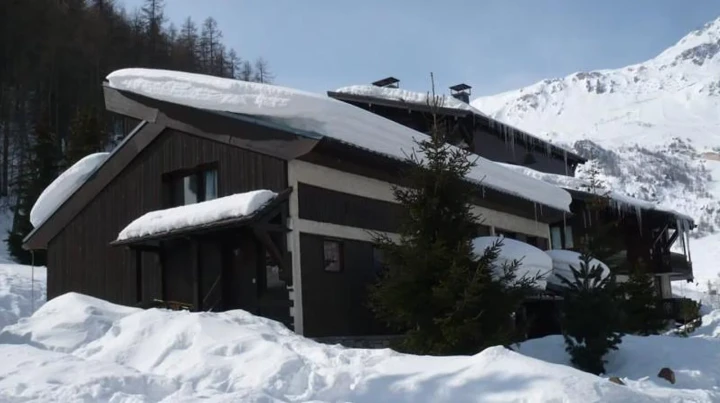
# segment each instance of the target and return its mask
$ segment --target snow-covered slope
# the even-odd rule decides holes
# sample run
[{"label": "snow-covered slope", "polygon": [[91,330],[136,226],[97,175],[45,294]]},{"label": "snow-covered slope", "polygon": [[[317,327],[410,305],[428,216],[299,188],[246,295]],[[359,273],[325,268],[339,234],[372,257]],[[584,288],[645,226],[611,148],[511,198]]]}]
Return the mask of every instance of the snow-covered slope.
[{"label": "snow-covered slope", "polygon": [[[48,302],[32,316],[0,332],[0,401],[71,402],[81,401],[136,402],[415,402],[625,402],[630,403],[680,401],[711,402],[720,399],[715,380],[719,375],[716,363],[720,356],[720,341],[717,320],[700,330],[700,336],[687,339],[662,335],[651,339],[630,337],[611,358],[611,372],[625,378],[627,386],[617,385],[605,379],[567,367],[561,337],[552,337],[521,347],[521,354],[497,346],[473,356],[437,357],[405,355],[388,350],[351,349],[320,344],[296,335],[279,323],[241,311],[195,313],[154,309],[144,310],[120,306],[71,292]],[[676,371],[678,382],[672,385],[655,376],[667,364]],[[653,342],[643,348],[644,339]]]},{"label": "snow-covered slope", "polygon": [[638,198],[658,202],[664,206],[694,216],[699,227],[696,236],[701,237],[720,231],[720,18],[691,33],[653,59],[620,69],[576,73],[563,78],[548,79],[527,87],[493,96],[481,97],[472,102],[473,106],[494,117],[552,141],[572,147],[581,155],[598,160],[609,186]]}]

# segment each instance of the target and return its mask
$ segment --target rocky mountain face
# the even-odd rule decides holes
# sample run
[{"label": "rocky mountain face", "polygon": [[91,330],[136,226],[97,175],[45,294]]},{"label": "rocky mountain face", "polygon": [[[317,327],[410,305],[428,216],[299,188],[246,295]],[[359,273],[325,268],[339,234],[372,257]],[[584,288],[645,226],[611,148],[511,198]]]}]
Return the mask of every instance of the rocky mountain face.
[{"label": "rocky mountain face", "polygon": [[603,172],[608,186],[638,198],[656,202],[695,217],[699,227],[694,236],[703,237],[720,231],[720,18],[692,32],[653,59],[619,69],[575,73],[563,78],[548,79],[514,91],[475,99],[472,105],[495,118],[572,149],[585,157],[596,160]]}]

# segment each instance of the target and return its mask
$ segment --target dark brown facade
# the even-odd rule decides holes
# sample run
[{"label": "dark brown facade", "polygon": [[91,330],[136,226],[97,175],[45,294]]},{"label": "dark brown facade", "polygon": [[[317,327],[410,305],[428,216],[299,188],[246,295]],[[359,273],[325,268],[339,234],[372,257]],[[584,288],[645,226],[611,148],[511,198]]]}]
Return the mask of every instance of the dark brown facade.
[{"label": "dark brown facade", "polygon": [[[48,244],[48,299],[69,291],[80,292],[119,303],[131,305],[137,302],[136,280],[134,272],[134,256],[129,250],[110,246],[122,229],[133,220],[147,212],[163,209],[163,174],[206,164],[218,164],[218,191],[221,196],[257,189],[284,190],[287,186],[285,161],[239,148],[178,132],[166,131],[144,150],[67,225]],[[155,272],[156,276],[148,275],[144,284],[145,292],[149,295],[159,292],[159,257],[144,253],[143,266],[149,274]]]}]

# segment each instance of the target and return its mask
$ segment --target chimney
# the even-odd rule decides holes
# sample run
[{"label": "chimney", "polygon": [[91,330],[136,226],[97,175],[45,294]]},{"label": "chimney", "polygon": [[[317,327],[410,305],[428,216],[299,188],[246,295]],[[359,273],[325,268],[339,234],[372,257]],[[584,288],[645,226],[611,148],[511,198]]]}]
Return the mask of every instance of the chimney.
[{"label": "chimney", "polygon": [[394,77],[388,77],[383,79],[376,81],[372,83],[373,86],[389,88],[399,88],[399,79],[398,79]]},{"label": "chimney", "polygon": [[451,96],[461,101],[469,104],[470,100],[471,91],[470,91],[472,87],[464,83],[461,83],[450,87],[451,92]]}]

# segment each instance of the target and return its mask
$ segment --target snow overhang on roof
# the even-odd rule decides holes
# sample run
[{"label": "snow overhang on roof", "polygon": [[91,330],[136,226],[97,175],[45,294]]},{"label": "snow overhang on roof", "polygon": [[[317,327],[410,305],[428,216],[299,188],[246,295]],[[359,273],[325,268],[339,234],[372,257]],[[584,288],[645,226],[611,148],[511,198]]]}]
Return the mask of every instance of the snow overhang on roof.
[{"label": "snow overhang on roof", "polygon": [[[415,139],[422,139],[423,134],[397,123],[351,105],[325,96],[282,87],[195,74],[163,70],[143,69],[125,69],[114,72],[107,77],[109,87],[158,100],[200,109],[240,114],[265,119],[275,119],[300,132],[314,133],[395,159],[404,161],[415,148]],[[514,172],[484,158],[473,156],[477,164],[468,176],[469,180],[493,189],[559,210],[568,212],[572,197],[564,189]]]},{"label": "snow overhang on roof", "polygon": [[[671,215],[692,225],[695,219],[687,215],[668,208],[661,207],[655,203],[638,199],[616,191],[611,190],[607,195],[618,209],[622,209],[634,212],[638,212],[640,210],[657,211]],[[590,194],[587,190],[587,183],[579,178],[555,174],[540,172],[527,167],[510,164],[502,163],[503,166],[514,171],[573,191]]]},{"label": "snow overhang on roof", "polygon": [[[574,152],[563,147],[549,142],[515,127],[495,119],[469,104],[450,95],[439,95],[440,104],[438,106],[440,113],[454,113],[463,116],[473,114],[487,119],[490,127],[513,139],[517,137],[521,141],[532,144],[542,144],[548,152],[552,151],[561,156],[582,162],[587,162],[585,158]],[[367,102],[373,99],[378,100],[383,100],[394,103],[400,102],[422,108],[428,107],[428,93],[425,93],[390,87],[379,87],[371,85],[351,85],[327,92],[330,97],[348,101]]]}]

